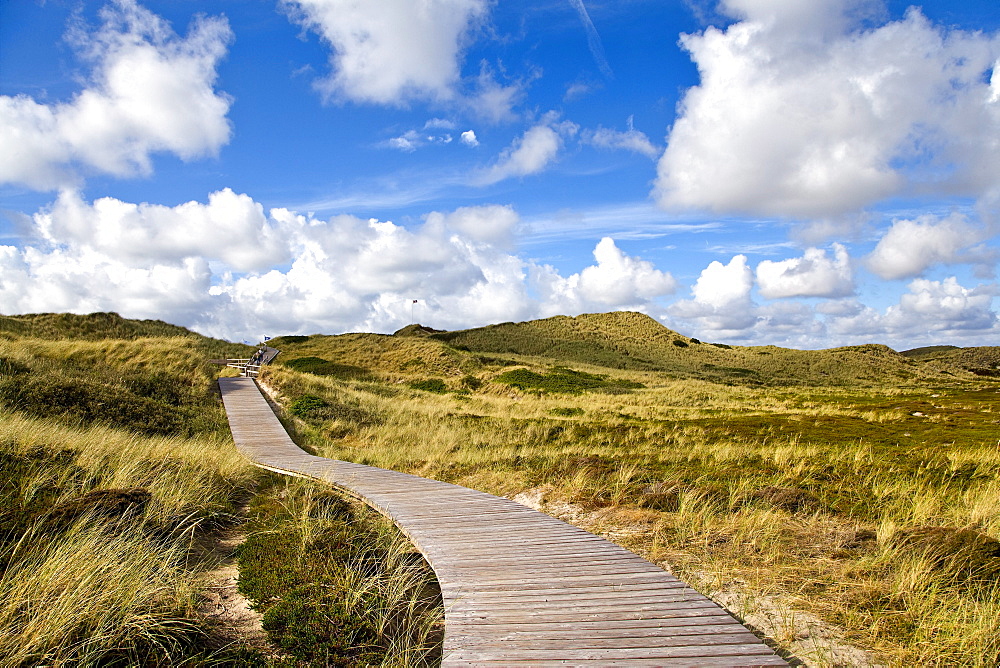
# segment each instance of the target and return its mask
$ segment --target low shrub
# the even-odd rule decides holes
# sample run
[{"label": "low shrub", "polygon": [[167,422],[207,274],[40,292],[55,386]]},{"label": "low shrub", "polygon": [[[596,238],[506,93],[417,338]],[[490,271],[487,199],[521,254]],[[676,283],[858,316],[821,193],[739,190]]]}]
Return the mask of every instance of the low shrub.
[{"label": "low shrub", "polygon": [[0,356],[0,374],[7,375],[18,375],[30,372],[30,367],[27,366],[16,360],[6,357]]},{"label": "low shrub", "polygon": [[460,382],[463,387],[469,390],[476,390],[481,388],[484,382],[479,378],[470,374],[463,377]]},{"label": "low shrub", "polygon": [[331,376],[344,379],[356,379],[361,380],[371,378],[371,373],[369,369],[363,367],[333,362],[319,357],[310,356],[292,359],[284,362],[284,365],[297,371],[324,376]]},{"label": "low shrub", "polygon": [[562,367],[553,367],[549,373],[541,374],[524,369],[516,369],[505,372],[496,377],[496,381],[523,390],[532,390],[545,392],[577,394],[587,391],[613,388],[626,389],[635,389],[644,387],[642,383],[619,379],[609,379],[608,376],[591,374]]},{"label": "low shrub", "polygon": [[277,337],[269,341],[269,345],[276,346],[293,344],[306,342],[311,338],[310,336],[296,335],[287,335],[283,336]]},{"label": "low shrub", "polygon": [[[241,591],[263,615],[263,626],[270,640],[294,661],[317,665],[411,665],[435,652],[435,641],[428,636],[437,619],[438,599],[425,590],[433,586],[433,574],[422,558],[410,559],[410,546],[381,516],[328,490],[291,483],[274,496],[255,499],[252,509],[258,530],[250,535],[238,552]],[[409,659],[403,661],[398,655],[402,646]]]},{"label": "low shrub", "polygon": [[30,374],[26,377],[11,378],[0,381],[0,403],[14,409],[35,417],[65,419],[86,424],[99,423],[153,435],[183,434],[188,432],[185,422],[185,414],[176,406],[129,392],[127,388],[106,384],[85,376],[67,377]]},{"label": "low shrub", "polygon": [[287,565],[297,563],[301,550],[301,541],[296,533],[287,532],[266,532],[251,534],[240,547],[237,554],[240,566],[240,574],[238,590],[249,599],[255,602],[255,609],[265,609],[272,601],[276,600],[285,592],[301,584],[302,580],[300,570]]},{"label": "low shrub", "polygon": [[980,532],[970,529],[928,526],[904,530],[896,536],[895,541],[900,546],[925,555],[930,558],[936,570],[961,580],[983,581],[993,583],[1000,582],[1000,542]]},{"label": "low shrub", "polygon": [[442,379],[436,378],[432,378],[423,380],[413,381],[408,384],[412,389],[435,393],[445,393],[449,390],[446,384]]},{"label": "low shrub", "polygon": [[380,665],[385,655],[384,640],[365,618],[356,614],[345,604],[344,592],[332,590],[322,584],[310,583],[288,590],[263,616],[262,625],[272,643],[299,661],[322,661],[323,665],[346,666]]},{"label": "low shrub", "polygon": [[47,524],[52,527],[65,527],[84,515],[96,518],[104,518],[112,520],[135,519],[141,516],[152,497],[151,491],[141,488],[132,489],[95,489],[57,505],[52,509],[47,518]]},{"label": "low shrub", "polygon": [[326,401],[319,397],[314,395],[304,395],[293,401],[289,408],[290,412],[295,415],[302,418],[315,417],[324,409],[330,406]]},{"label": "low shrub", "polygon": [[341,427],[350,429],[381,424],[382,420],[380,416],[364,407],[356,400],[349,397],[333,399],[329,401],[318,396],[310,394],[304,394],[290,403],[289,410],[293,415],[312,423],[322,423],[339,422]]}]

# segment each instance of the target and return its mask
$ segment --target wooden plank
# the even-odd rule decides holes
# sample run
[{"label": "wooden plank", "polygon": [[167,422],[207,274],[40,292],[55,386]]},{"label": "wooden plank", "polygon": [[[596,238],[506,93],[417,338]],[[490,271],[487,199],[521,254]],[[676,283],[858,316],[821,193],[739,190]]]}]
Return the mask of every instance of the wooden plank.
[{"label": "wooden plank", "polygon": [[[774,652],[761,643],[748,643],[736,645],[728,645],[685,647],[606,648],[584,648],[536,649],[530,648],[516,649],[478,649],[467,652],[449,652],[448,660],[464,660],[468,661],[513,659],[570,660],[577,661],[581,660],[600,661],[606,659],[654,658],[713,657],[738,661],[744,658],[754,658]],[[731,663],[728,665],[744,665],[740,663]]]},{"label": "wooden plank", "polygon": [[365,502],[394,521],[423,553],[438,577],[445,605],[444,666],[485,665],[788,665],[720,607],[662,569],[608,541],[512,501],[447,483],[369,466],[308,455],[292,442],[251,378],[227,378],[219,382],[237,449],[256,465],[288,475],[300,476],[329,484]]},{"label": "wooden plank", "polygon": [[[772,665],[788,666],[782,659],[777,662],[754,659],[748,659],[738,662],[729,661],[715,657],[682,657],[684,658],[652,659],[607,660],[599,662],[600,666],[614,667],[621,666],[632,668],[732,668],[737,665],[743,668],[761,668]],[[474,665],[486,667],[492,666],[505,667],[529,666],[535,668],[566,667],[569,663],[562,661],[517,660],[506,659],[498,661],[477,660]]]},{"label": "wooden plank", "polygon": [[636,630],[647,629],[654,629],[661,633],[663,629],[670,629],[674,632],[683,633],[687,627],[714,626],[730,628],[734,625],[744,628],[729,615],[716,612],[700,615],[692,615],[667,619],[603,620],[575,621],[538,625],[510,627],[500,624],[485,624],[481,622],[466,623],[459,620],[452,620],[450,628],[455,629],[456,637],[483,637],[487,634],[526,634],[557,635],[561,633],[580,633],[598,636],[610,633],[620,633],[628,635]]},{"label": "wooden plank", "polygon": [[[706,636],[689,636],[685,635],[651,636],[639,637],[576,638],[577,642],[584,642],[588,650],[599,649],[631,649],[703,646],[697,641]],[[517,650],[563,650],[568,644],[565,639],[541,639],[533,637],[525,637],[518,639],[505,637],[484,643],[474,642],[476,650],[502,650],[512,655]],[[742,632],[730,633],[722,633],[717,630],[711,634],[712,643],[722,645],[743,645],[757,643],[757,638],[745,628]]]},{"label": "wooden plank", "polygon": [[[622,624],[606,625],[600,628],[590,625],[585,628],[571,628],[554,630],[547,627],[533,631],[523,630],[508,630],[494,635],[501,640],[529,640],[533,641],[562,640],[584,641],[588,643],[609,638],[634,639],[663,637],[663,624],[629,627]],[[685,626],[671,625],[673,637],[682,638],[699,635],[715,635],[731,633],[748,633],[742,625],[731,623],[689,625]],[[465,639],[470,643],[480,641],[485,636],[475,626],[469,633],[465,633],[457,623],[450,633],[450,637],[453,642],[457,639]]]}]

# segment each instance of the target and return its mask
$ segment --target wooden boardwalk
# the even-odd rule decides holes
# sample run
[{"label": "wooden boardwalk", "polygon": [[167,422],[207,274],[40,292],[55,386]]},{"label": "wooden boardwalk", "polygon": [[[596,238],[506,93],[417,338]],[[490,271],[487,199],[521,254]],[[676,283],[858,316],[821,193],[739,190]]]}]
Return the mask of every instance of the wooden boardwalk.
[{"label": "wooden boardwalk", "polygon": [[392,519],[420,550],[437,575],[445,604],[444,666],[584,665],[601,666],[766,666],[788,664],[715,603],[655,565],[595,535],[509,500],[455,485],[388,470],[308,455],[292,442],[251,378],[224,378],[219,381],[234,439],[239,451],[257,465],[284,474],[316,479],[346,491]]}]

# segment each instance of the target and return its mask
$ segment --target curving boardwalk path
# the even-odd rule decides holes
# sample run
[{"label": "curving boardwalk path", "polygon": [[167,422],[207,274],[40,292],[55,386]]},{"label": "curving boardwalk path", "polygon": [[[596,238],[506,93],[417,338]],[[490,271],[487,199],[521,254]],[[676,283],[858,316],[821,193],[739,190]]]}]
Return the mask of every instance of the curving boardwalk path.
[{"label": "curving boardwalk path", "polygon": [[718,605],[653,564],[597,536],[509,500],[459,486],[383,469],[308,455],[291,441],[252,378],[221,378],[219,382],[235,442],[239,451],[256,465],[281,473],[319,480],[346,491],[391,518],[423,554],[437,575],[445,604],[444,666],[487,665],[767,666],[788,665]]}]

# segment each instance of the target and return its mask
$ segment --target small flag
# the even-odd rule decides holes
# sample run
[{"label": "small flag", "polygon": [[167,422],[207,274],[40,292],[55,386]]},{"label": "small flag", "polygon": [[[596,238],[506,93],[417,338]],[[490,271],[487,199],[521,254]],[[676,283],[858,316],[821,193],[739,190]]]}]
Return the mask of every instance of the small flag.
[{"label": "small flag", "polygon": [[271,340],[272,337],[266,336],[264,336],[264,340],[265,342]]}]

